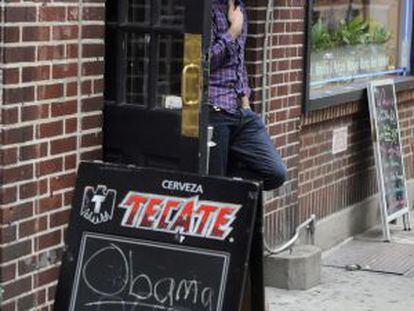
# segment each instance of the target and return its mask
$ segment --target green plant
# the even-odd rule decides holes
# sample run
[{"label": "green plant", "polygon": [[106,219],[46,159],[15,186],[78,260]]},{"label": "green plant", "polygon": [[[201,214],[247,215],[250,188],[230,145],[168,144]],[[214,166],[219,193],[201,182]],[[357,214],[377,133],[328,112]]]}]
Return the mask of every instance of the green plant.
[{"label": "green plant", "polygon": [[332,48],[342,46],[352,46],[362,44],[367,44],[372,43],[381,45],[389,41],[391,37],[391,32],[384,26],[366,22],[361,15],[359,15],[347,21],[343,19],[336,28],[331,30],[319,19],[313,26],[311,31],[312,51],[316,52],[325,51]]},{"label": "green plant", "polygon": [[368,23],[364,21],[364,19],[360,16],[356,16],[348,22],[344,20],[341,21],[338,27],[333,34],[334,41],[339,45],[352,45],[365,44],[370,42],[370,38],[369,27]]},{"label": "green plant", "polygon": [[311,35],[312,49],[315,52],[323,51],[331,48],[335,45],[332,39],[331,34],[325,24],[319,19],[317,23],[312,27]]},{"label": "green plant", "polygon": [[386,27],[378,25],[372,25],[371,24],[370,29],[371,42],[375,44],[383,44],[387,43],[390,39],[391,37],[391,33],[390,31],[386,29]]}]

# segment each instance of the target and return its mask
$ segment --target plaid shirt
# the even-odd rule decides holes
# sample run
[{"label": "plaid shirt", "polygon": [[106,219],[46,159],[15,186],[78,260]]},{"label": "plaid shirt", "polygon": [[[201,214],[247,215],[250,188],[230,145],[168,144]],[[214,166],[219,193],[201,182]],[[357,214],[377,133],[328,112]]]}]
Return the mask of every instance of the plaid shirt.
[{"label": "plaid shirt", "polygon": [[228,0],[213,0],[212,21],[212,36],[210,52],[211,56],[210,65],[209,100],[210,104],[218,107],[230,113],[234,113],[239,105],[241,97],[245,95],[249,97],[251,92],[248,86],[247,72],[245,62],[245,48],[247,36],[247,17],[245,8],[243,3],[239,1],[243,13],[245,17],[241,35],[234,41],[228,31],[230,25],[227,18]]}]

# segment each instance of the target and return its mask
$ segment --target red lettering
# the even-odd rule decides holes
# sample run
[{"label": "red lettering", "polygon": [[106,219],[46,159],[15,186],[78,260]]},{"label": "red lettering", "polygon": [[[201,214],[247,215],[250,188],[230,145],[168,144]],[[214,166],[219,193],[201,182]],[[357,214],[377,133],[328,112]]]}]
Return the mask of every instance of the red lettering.
[{"label": "red lettering", "polygon": [[126,226],[131,227],[135,226],[135,224],[140,213],[139,212],[142,208],[147,200],[147,198],[146,197],[139,194],[134,193],[130,193],[127,197],[120,205],[121,208],[125,208],[127,210],[122,221],[122,225]]},{"label": "red lettering", "polygon": [[147,204],[146,205],[145,213],[144,214],[140,224],[137,224],[137,226],[146,227],[151,228],[153,225],[155,221],[157,214],[159,214],[160,210],[160,206],[162,205],[163,201],[162,199],[156,198],[151,198]]},{"label": "red lettering", "polygon": [[157,225],[157,229],[166,230],[171,220],[171,212],[179,207],[181,201],[168,198],[162,211]]},{"label": "red lettering", "polygon": [[216,220],[213,226],[212,231],[210,235],[213,237],[220,239],[224,239],[230,232],[232,228],[230,226],[234,219],[233,213],[235,212],[234,208],[224,207],[222,208],[221,208],[217,215]]},{"label": "red lettering", "polygon": [[182,228],[185,233],[190,233],[192,217],[194,210],[195,201],[196,200],[192,199],[188,201],[185,204],[178,213],[174,220],[170,226],[169,231],[176,232],[178,228]]},{"label": "red lettering", "polygon": [[196,235],[205,236],[206,233],[208,229],[209,225],[214,217],[213,213],[214,214],[217,211],[218,207],[213,205],[201,204],[197,210],[197,212],[199,219],[196,226],[195,233]]}]

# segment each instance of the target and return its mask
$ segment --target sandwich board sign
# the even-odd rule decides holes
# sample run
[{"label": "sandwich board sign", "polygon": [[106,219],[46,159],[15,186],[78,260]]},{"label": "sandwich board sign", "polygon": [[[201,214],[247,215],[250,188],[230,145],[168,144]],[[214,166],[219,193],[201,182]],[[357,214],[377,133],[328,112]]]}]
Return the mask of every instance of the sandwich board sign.
[{"label": "sandwich board sign", "polygon": [[380,192],[380,198],[381,212],[383,224],[384,239],[389,242],[391,238],[389,223],[403,216],[404,226],[406,230],[410,229],[409,208],[405,169],[404,165],[402,143],[400,130],[396,96],[394,81],[391,79],[371,82],[368,91],[372,136],[374,144],[374,148],[377,172],[377,179]]},{"label": "sandwich board sign", "polygon": [[59,311],[108,311],[151,311],[155,310],[186,311],[217,311],[240,310],[251,246],[260,187],[257,183],[185,174],[174,172],[97,163],[82,163],[79,169],[61,271],[54,310]]}]

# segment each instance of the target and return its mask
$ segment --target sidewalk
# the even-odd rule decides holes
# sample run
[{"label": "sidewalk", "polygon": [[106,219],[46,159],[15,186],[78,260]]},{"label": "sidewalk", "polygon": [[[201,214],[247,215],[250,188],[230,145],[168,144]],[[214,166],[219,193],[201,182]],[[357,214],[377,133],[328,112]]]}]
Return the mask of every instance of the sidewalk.
[{"label": "sidewalk", "polygon": [[[320,285],[307,291],[290,291],[271,288],[266,289],[268,311],[401,311],[414,310],[414,231],[408,232],[403,231],[401,225],[393,225],[392,230],[393,242],[383,244],[381,227],[377,227],[330,251],[326,252],[323,256],[322,279]],[[347,266],[359,264],[362,270],[350,271],[350,268],[360,268],[356,266]],[[383,272],[364,271],[366,270],[374,270]]]}]

